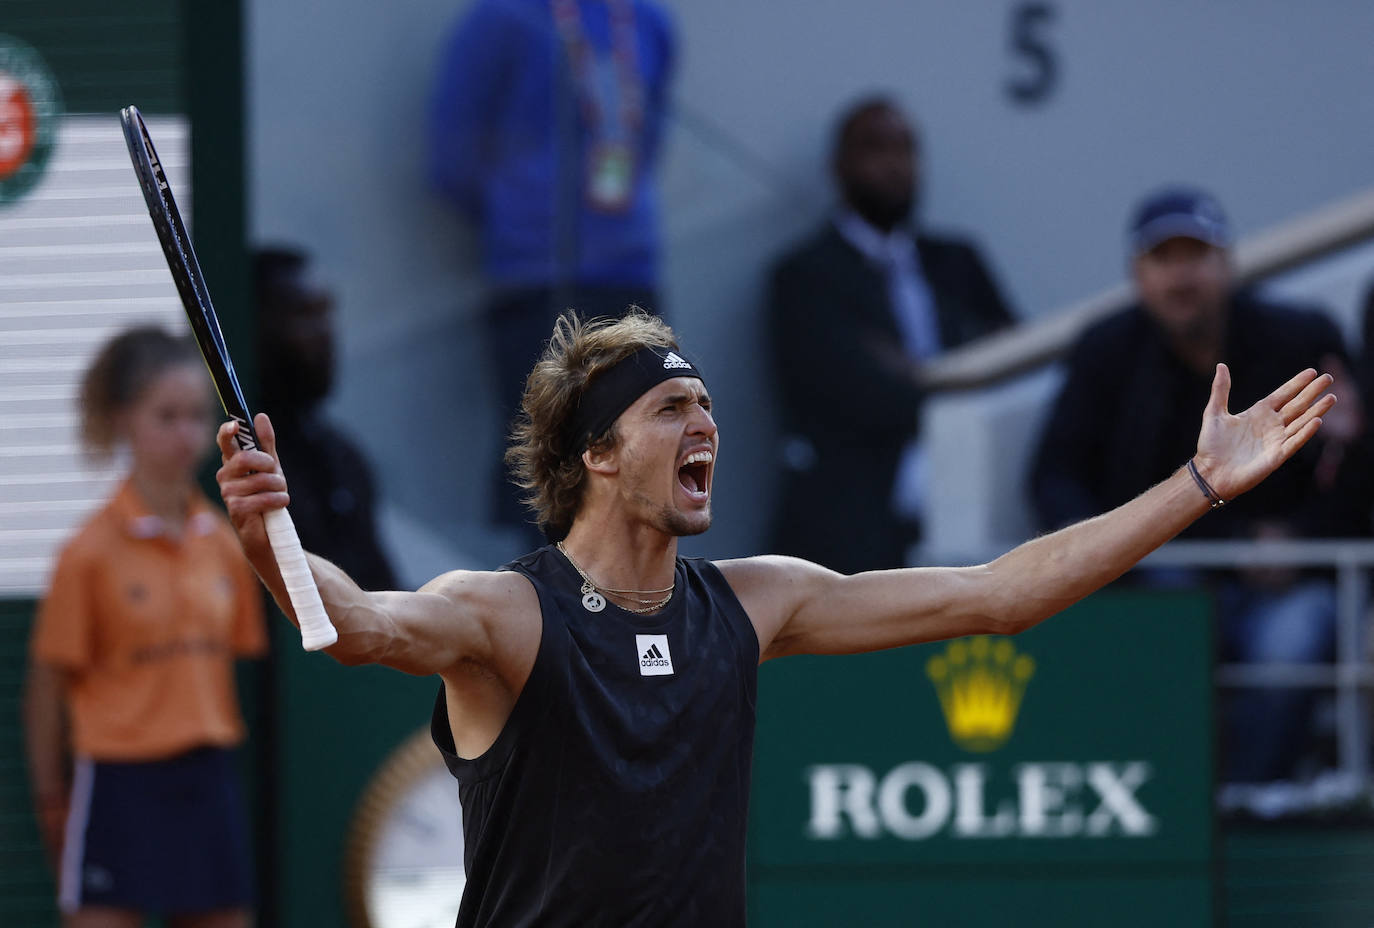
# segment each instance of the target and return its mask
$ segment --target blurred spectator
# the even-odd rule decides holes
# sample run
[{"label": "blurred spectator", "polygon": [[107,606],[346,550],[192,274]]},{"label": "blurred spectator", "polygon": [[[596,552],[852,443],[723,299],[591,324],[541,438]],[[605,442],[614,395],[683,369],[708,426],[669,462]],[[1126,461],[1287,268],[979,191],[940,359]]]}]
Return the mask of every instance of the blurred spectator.
[{"label": "blurred spectator", "polygon": [[[517,411],[524,383],[560,311],[574,307],[585,316],[622,315],[632,303],[656,313],[660,309],[658,199],[653,182],[674,55],[673,31],[667,12],[650,0],[477,0],[444,48],[430,109],[430,169],[435,186],[480,232],[485,271],[492,289],[484,319],[487,354],[496,377],[502,438]],[[541,543],[504,471],[497,471],[493,518],[498,524],[522,526],[532,542]]]},{"label": "blurred spectator", "polygon": [[71,925],[140,925],[145,912],[175,917],[175,925],[248,928],[253,894],[245,818],[233,748],[245,738],[235,689],[234,658],[260,655],[267,649],[260,589],[227,523],[196,488],[195,473],[211,443],[216,407],[195,343],[154,328],[129,330],[106,345],[85,376],[80,398],[86,444],[102,455],[126,446],[130,470],[113,498],[63,549],[33,630],[23,715],[33,791],[44,842],[59,870],[59,902]]},{"label": "blurred spectator", "polygon": [[1356,375],[1360,383],[1362,397],[1365,409],[1374,408],[1374,282],[1370,283],[1364,294],[1361,333],[1361,349],[1358,361]]},{"label": "blurred spectator", "polygon": [[[1033,503],[1042,528],[1052,529],[1119,505],[1174,472],[1195,454],[1198,407],[1206,402],[1217,362],[1226,362],[1231,374],[1230,409],[1243,409],[1262,398],[1291,372],[1308,366],[1333,373],[1338,401],[1319,435],[1264,486],[1195,523],[1182,534],[1185,538],[1240,539],[1305,538],[1367,534],[1368,523],[1345,498],[1341,488],[1363,478],[1351,467],[1363,428],[1360,395],[1350,380],[1348,359],[1337,328],[1324,314],[1265,302],[1234,287],[1229,251],[1231,236],[1226,218],[1214,198],[1195,190],[1175,187],[1150,195],[1138,208],[1129,226],[1129,252],[1139,304],[1090,327],[1070,353],[1066,381],[1045,426],[1031,476]],[[1218,583],[1219,652],[1223,660],[1244,662],[1329,661],[1334,649],[1335,595],[1328,578],[1284,569],[1250,569]],[[1259,782],[1289,777],[1304,745],[1311,698],[1306,691],[1274,688],[1236,691],[1223,708],[1224,778],[1230,782]]]},{"label": "blurred spectator", "polygon": [[309,278],[307,254],[292,248],[269,248],[255,252],[255,294],[258,328],[258,355],[263,408],[271,416],[283,472],[289,477],[290,511],[303,546],[345,569],[366,590],[397,590],[397,580],[378,539],[375,515],[375,490],[369,465],[352,440],[326,419],[321,408],[332,387],[334,372],[333,300],[330,293]]},{"label": "blurred spectator", "polygon": [[806,558],[845,573],[903,565],[907,546],[917,539],[924,494],[924,457],[916,438],[923,395],[914,375],[921,361],[1011,324],[1014,319],[978,252],[967,242],[927,235],[912,223],[920,193],[919,146],[915,130],[896,105],[883,97],[860,101],[843,115],[834,138],[831,166],[843,202],[811,239],[784,255],[773,271],[768,313],[785,432],[783,485],[770,543],[773,550]]}]

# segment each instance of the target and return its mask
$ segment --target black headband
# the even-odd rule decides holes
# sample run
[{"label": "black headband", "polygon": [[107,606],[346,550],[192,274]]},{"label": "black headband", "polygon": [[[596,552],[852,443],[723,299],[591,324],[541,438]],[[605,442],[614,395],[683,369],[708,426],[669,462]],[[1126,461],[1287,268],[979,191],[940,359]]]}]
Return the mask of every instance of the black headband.
[{"label": "black headband", "polygon": [[567,432],[570,448],[579,453],[587,447],[588,443],[605,432],[627,408],[651,388],[664,381],[678,377],[691,377],[704,380],[696,365],[680,352],[665,348],[643,347],[600,374],[588,384],[570,421]]}]

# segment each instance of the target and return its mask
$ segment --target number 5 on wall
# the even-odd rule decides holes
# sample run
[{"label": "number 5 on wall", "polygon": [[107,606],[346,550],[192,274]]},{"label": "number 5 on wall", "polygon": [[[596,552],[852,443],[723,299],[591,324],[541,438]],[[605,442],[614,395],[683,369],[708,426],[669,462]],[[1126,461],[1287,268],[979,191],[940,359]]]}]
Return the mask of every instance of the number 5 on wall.
[{"label": "number 5 on wall", "polygon": [[1053,4],[1045,2],[1023,2],[1014,6],[1011,11],[1009,42],[1011,53],[1023,66],[1018,69],[1020,73],[1008,79],[1005,85],[1006,92],[1013,102],[1027,107],[1045,102],[1056,88],[1059,72],[1058,61],[1049,45],[1044,32],[1057,16]]}]

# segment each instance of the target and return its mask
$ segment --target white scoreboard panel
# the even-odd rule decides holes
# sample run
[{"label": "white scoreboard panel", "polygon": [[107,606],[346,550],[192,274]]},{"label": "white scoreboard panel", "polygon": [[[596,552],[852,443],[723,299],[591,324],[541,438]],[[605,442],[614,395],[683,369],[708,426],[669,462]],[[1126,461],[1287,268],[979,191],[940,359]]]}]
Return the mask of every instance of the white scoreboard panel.
[{"label": "white scoreboard panel", "polygon": [[[81,449],[76,398],[82,373],[102,343],[128,326],[153,322],[180,332],[188,327],[128,158],[118,118],[112,115],[62,117],[54,149],[40,180],[18,200],[0,203],[0,596],[36,595],[44,588],[60,545],[108,496],[119,474],[119,462],[91,462]],[[155,117],[147,120],[184,213],[190,212],[188,123],[181,117]]]}]

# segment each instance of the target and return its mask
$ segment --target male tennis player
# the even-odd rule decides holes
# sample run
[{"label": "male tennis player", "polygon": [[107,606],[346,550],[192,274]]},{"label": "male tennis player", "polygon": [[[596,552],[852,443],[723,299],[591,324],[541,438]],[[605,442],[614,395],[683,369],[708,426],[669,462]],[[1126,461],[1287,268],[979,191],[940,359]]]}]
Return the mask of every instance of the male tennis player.
[{"label": "male tennis player", "polygon": [[[312,555],[310,564],[340,639],[328,652],[344,663],[376,663],[443,679],[433,718],[433,734],[461,788],[467,881],[458,926],[744,926],[745,846],[757,663],[799,653],[852,653],[972,634],[1011,634],[1030,627],[1112,580],[1205,512],[1254,486],[1313,436],[1336,399],[1325,392],[1332,378],[1305,370],[1239,416],[1226,411],[1230,374],[1219,364],[1194,457],[1168,479],[1114,511],[1024,544],[985,566],[874,571],[846,577],[802,560],[772,556],[717,562],[677,557],[677,538],[707,530],[719,440],[703,375],[661,321],[637,312],[621,320],[582,324],[565,316],[527,382],[522,415],[509,455],[545,531],[558,540],[495,572],[448,572],[416,592],[366,593],[338,568]],[[262,526],[261,513],[288,503],[271,424],[257,417],[264,451],[237,451],[231,422],[220,428],[220,488],[246,552],[284,612],[292,613]]]}]

